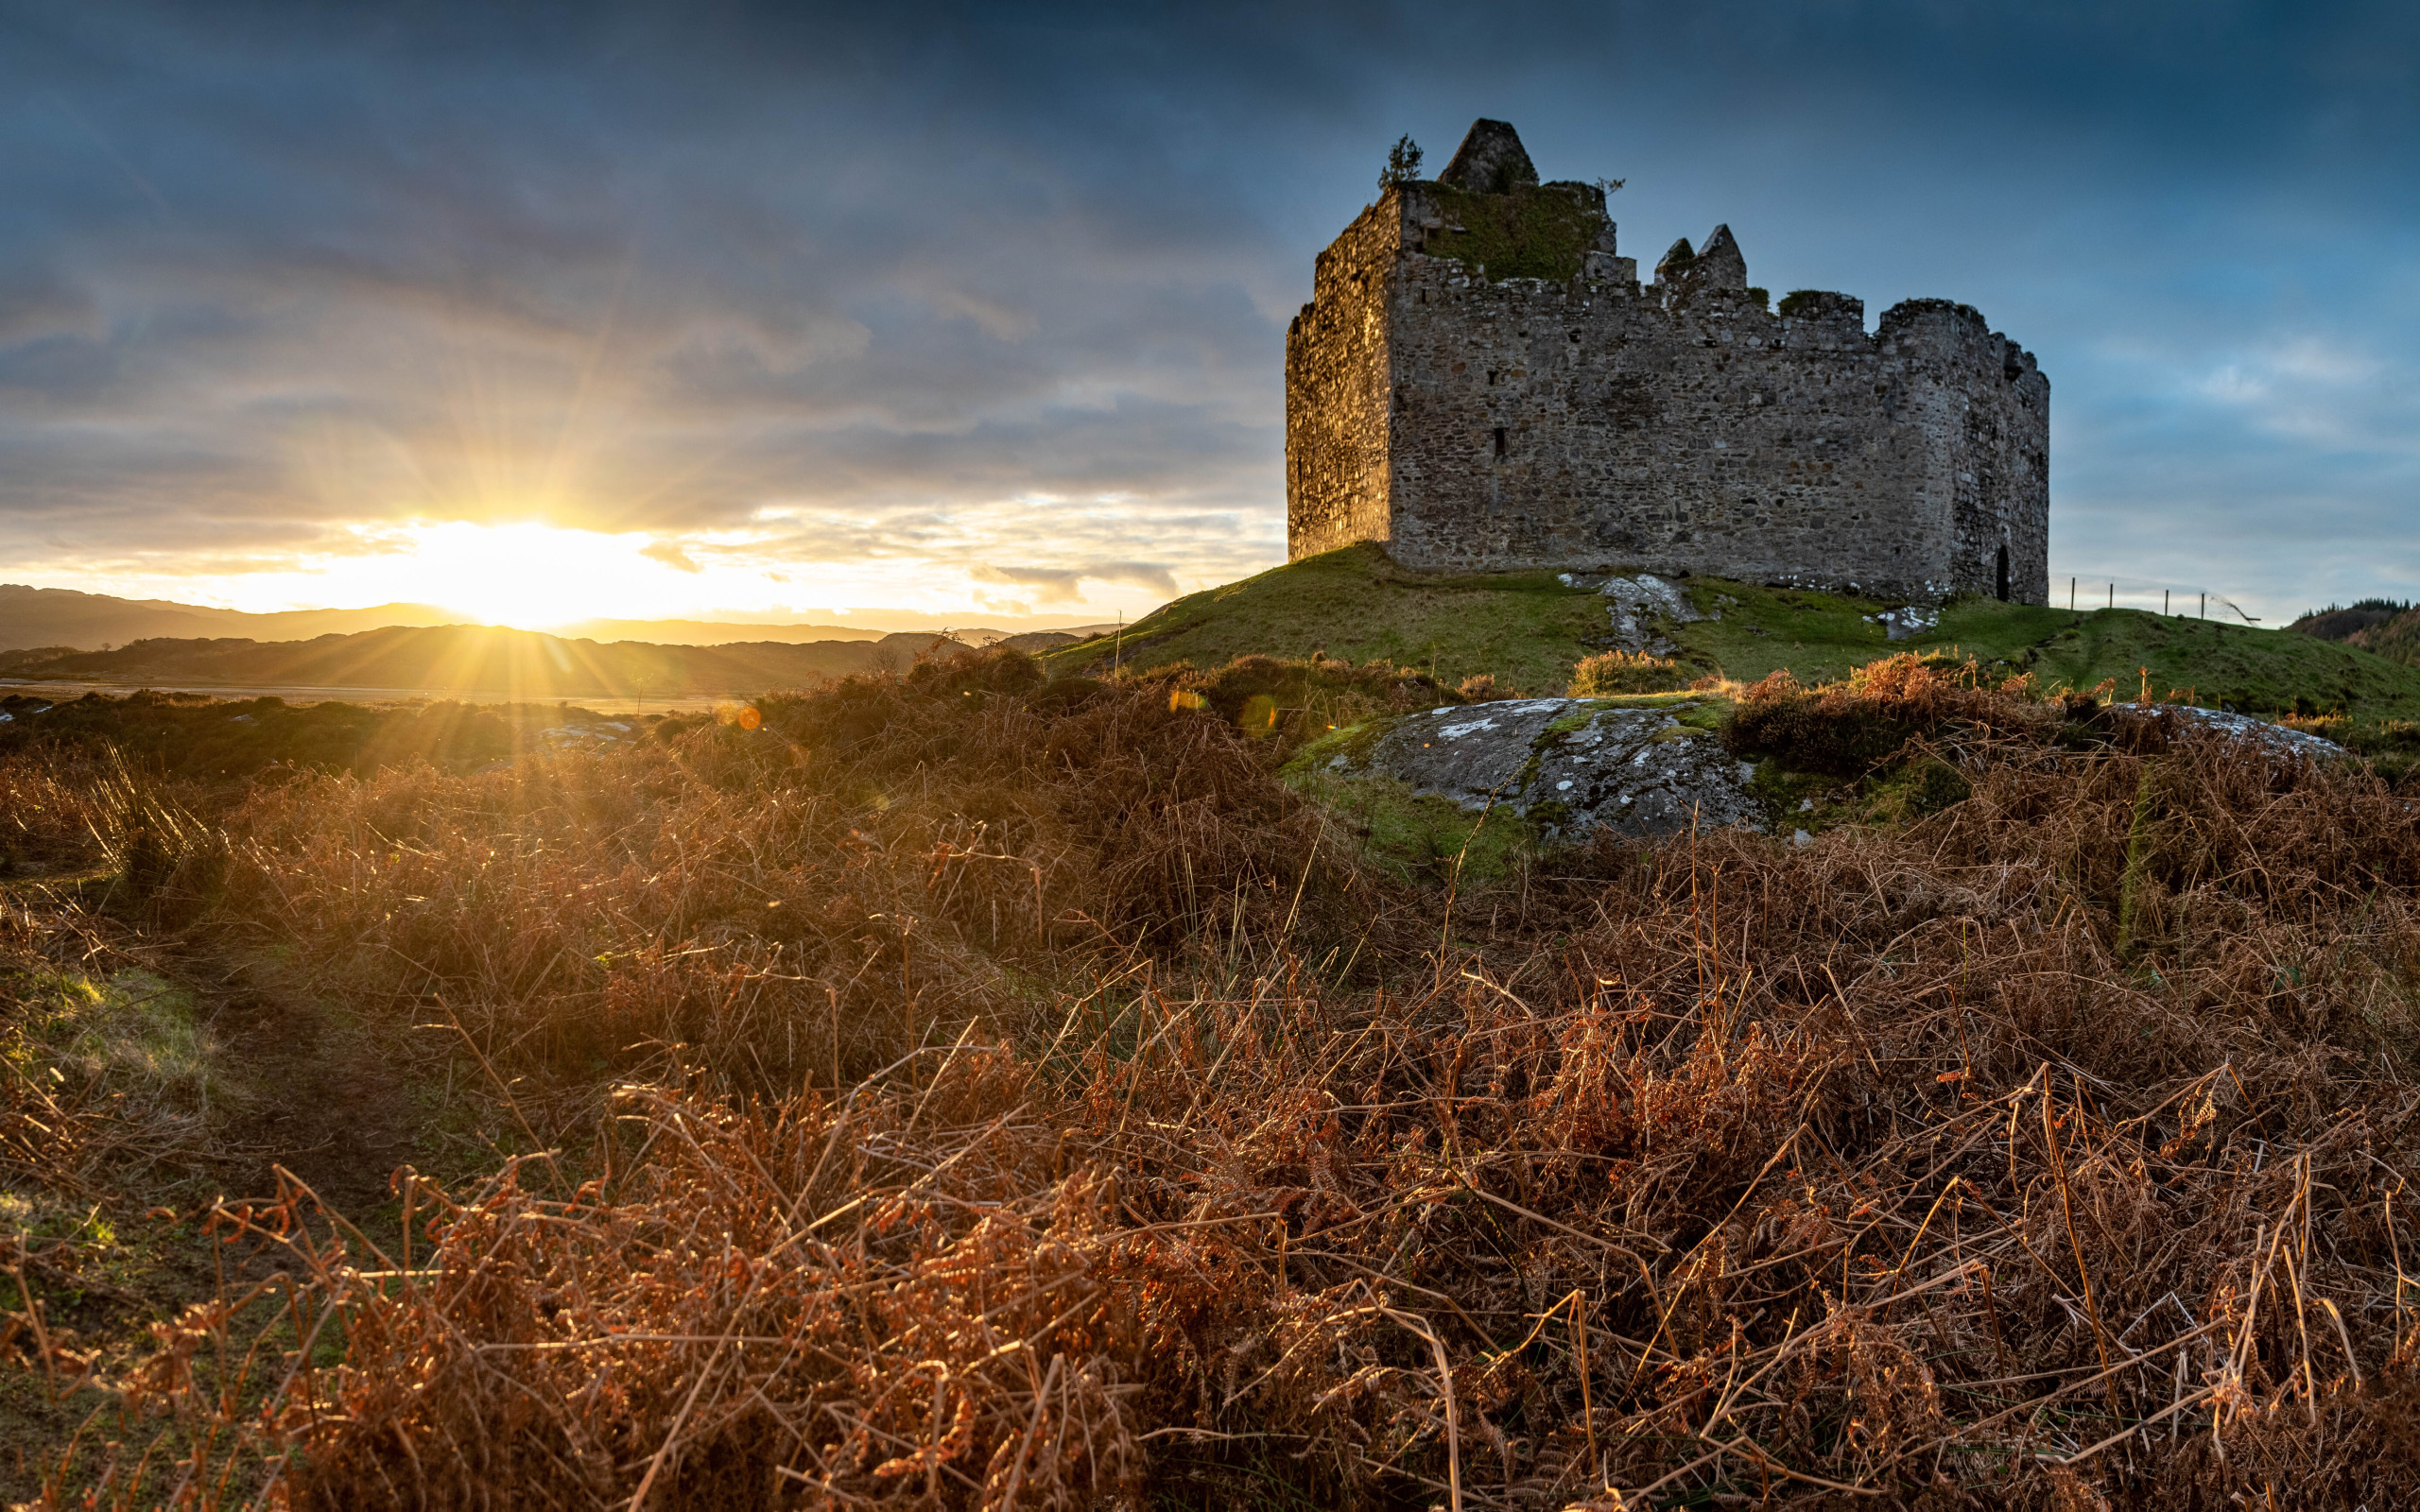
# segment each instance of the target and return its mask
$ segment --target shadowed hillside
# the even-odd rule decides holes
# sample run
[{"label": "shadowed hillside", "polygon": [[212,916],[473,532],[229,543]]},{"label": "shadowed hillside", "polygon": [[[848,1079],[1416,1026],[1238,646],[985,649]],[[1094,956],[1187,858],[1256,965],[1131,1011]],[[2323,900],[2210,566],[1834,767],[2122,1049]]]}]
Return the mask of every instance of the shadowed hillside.
[{"label": "shadowed hillside", "polygon": [[607,644],[500,627],[453,626],[435,627],[390,627],[289,644],[237,639],[153,639],[108,651],[0,653],[0,675],[29,679],[92,680],[164,686],[179,684],[494,694],[530,699],[748,695],[772,687],[803,686],[838,676],[903,667],[937,639],[929,634],[899,634],[876,640],[788,644],[769,642],[702,647],[623,642]]},{"label": "shadowed hillside", "polygon": [[2309,611],[2290,624],[2287,629],[2324,640],[2342,642],[2351,640],[2356,634],[2385,624],[2411,610],[2411,602],[2370,597],[2347,606],[2329,605],[2326,609]]},{"label": "shadowed hillside", "polygon": [[2408,665],[2420,664],[2420,610],[2410,610],[2355,631],[2347,637],[2347,644],[2392,661]]}]

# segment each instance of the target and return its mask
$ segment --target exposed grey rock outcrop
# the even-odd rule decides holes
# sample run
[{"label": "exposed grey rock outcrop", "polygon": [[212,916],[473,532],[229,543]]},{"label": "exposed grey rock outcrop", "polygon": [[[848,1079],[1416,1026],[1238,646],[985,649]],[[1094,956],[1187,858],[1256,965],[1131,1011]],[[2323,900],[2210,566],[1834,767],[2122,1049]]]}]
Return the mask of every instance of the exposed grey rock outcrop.
[{"label": "exposed grey rock outcrop", "polygon": [[2350,753],[2342,747],[2327,739],[2239,713],[2187,705],[2157,705],[2122,704],[2111,706],[2112,714],[2168,724],[2172,734],[2192,730],[2205,730],[2256,746],[2266,754],[2286,758],[2303,757],[2317,761],[2346,757]]},{"label": "exposed grey rock outcrop", "polygon": [[1879,623],[1885,627],[1887,640],[1893,642],[1907,640],[1918,635],[1929,633],[1939,627],[1941,613],[1939,608],[1910,605],[1902,608],[1884,611],[1867,619]]},{"label": "exposed grey rock outcrop", "polygon": [[1561,573],[1558,579],[1565,586],[1596,592],[1607,598],[1613,644],[1622,650],[1666,655],[1677,648],[1655,629],[1658,619],[1678,626],[1708,618],[1720,619],[1720,609],[1709,614],[1699,612],[1685,589],[1650,574],[1607,576],[1595,574]]},{"label": "exposed grey rock outcrop", "polygon": [[1547,738],[1548,726],[1571,712],[1573,701],[1562,697],[1450,707],[1404,717],[1372,747],[1371,767],[1406,782],[1419,793],[1444,796],[1474,809],[1491,800],[1515,805],[1523,795],[1535,747]]},{"label": "exposed grey rock outcrop", "polygon": [[1587,699],[1545,698],[1442,709],[1402,717],[1372,746],[1362,765],[1342,755],[1331,761],[1331,769],[1371,771],[1396,778],[1422,794],[1445,797],[1471,810],[1495,803],[1540,824],[1548,835],[1574,840],[1601,826],[1631,835],[1654,835],[1762,821],[1762,805],[1747,792],[1754,768],[1731,757],[1712,733],[1676,719],[1695,704],[1620,708]]},{"label": "exposed grey rock outcrop", "polygon": [[1654,631],[1652,623],[1659,617],[1676,626],[1702,619],[1685,591],[1652,575],[1641,574],[1634,577],[1612,577],[1599,591],[1607,598],[1615,641],[1624,650],[1665,655],[1675,647]]}]

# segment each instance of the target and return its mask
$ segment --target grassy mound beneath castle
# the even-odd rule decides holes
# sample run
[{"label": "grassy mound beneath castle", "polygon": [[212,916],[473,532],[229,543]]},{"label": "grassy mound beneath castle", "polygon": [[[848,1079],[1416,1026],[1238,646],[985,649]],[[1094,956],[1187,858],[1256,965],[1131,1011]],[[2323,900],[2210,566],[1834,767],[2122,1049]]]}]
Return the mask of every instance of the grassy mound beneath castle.
[{"label": "grassy mound beneath castle", "polygon": [[[2045,686],[2091,690],[2106,680],[2118,699],[2180,697],[2264,716],[2338,714],[2361,727],[2420,719],[2420,670],[2350,645],[2287,632],[2121,609],[2081,611],[1968,598],[1951,602],[1933,629],[1894,644],[1879,619],[1895,602],[1698,577],[1684,581],[1704,620],[1664,627],[1682,660],[1704,674],[1750,683],[1781,669],[1810,684],[1834,679],[1895,650],[1950,651],[1999,671],[2034,673]],[[1059,649],[1045,659],[1054,676],[1171,665],[1219,666],[1241,655],[1378,659],[1421,668],[1449,687],[1471,674],[1491,674],[1505,694],[1563,692],[1577,662],[1614,644],[1606,598],[1547,574],[1435,576],[1403,569],[1370,543],[1301,560],[1174,601],[1124,632]]]},{"label": "grassy mound beneath castle", "polygon": [[1043,659],[1054,676],[1079,672],[1095,677],[1118,665],[1140,670],[1182,662],[1211,668],[1253,653],[1305,660],[1315,652],[1358,662],[1379,658],[1429,673],[1449,686],[1471,675],[1490,674],[1507,690],[1560,691],[1604,625],[1602,599],[1564,586],[1549,573],[1458,576],[1419,574],[1397,566],[1376,545],[1360,544],[1296,561],[1240,581],[1179,598],[1114,637],[1101,637],[1052,651]]}]

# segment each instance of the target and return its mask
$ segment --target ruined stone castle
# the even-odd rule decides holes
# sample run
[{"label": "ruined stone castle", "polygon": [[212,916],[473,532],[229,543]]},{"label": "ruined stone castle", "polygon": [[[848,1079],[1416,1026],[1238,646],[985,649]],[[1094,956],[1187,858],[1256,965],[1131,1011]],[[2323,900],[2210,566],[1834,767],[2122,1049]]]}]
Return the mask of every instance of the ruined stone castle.
[{"label": "ruined stone castle", "polygon": [[1726,226],[1697,248],[1678,241],[1642,286],[1634,258],[1619,256],[1601,185],[1541,181],[1511,126],[1481,119],[1439,179],[1392,184],[1316,261],[1314,298],[1288,328],[1287,447],[1289,553],[1295,558],[1374,541],[1404,565],[1429,570],[1644,568],[1926,601],[1964,592],[2047,603],[2048,384],[2033,358],[1962,303],[1915,299],[1892,307],[1869,335],[1859,299],[1830,292],[1794,292],[1771,308]]}]

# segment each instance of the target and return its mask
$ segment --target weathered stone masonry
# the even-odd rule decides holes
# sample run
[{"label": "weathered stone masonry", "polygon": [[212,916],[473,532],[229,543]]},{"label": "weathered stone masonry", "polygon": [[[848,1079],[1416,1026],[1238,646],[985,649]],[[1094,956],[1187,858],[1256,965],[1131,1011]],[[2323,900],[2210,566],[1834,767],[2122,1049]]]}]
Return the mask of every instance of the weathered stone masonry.
[{"label": "weathered stone masonry", "polygon": [[1294,558],[1374,540],[1405,565],[1438,571],[1635,567],[1927,600],[1961,591],[2047,603],[2048,383],[2032,358],[1962,304],[1926,299],[1894,305],[1869,335],[1860,301],[1836,293],[1794,293],[1771,314],[1726,227],[1697,249],[1679,242],[1642,287],[1633,260],[1617,256],[1601,188],[1538,181],[1511,127],[1481,121],[1441,180],[1392,186],[1318,258],[1313,297],[1288,333],[1288,453],[1290,553]]}]

